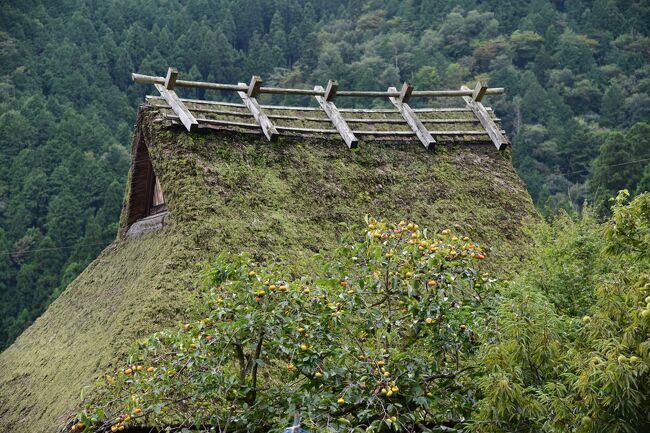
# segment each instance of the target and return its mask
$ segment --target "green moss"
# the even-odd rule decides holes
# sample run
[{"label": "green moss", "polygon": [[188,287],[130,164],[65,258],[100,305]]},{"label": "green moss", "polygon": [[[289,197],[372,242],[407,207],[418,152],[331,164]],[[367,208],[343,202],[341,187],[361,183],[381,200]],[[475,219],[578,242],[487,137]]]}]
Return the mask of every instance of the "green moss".
[{"label": "green moss", "polygon": [[170,212],[169,224],[162,230],[136,239],[118,240],[102,253],[19,339],[0,356],[0,431],[21,430],[38,433],[55,431],[61,416],[76,411],[81,390],[123,356],[131,341],[183,318],[198,299],[195,289],[197,263],[221,251],[250,251],[262,259],[282,254],[294,268],[305,266],[313,252],[332,250],[344,229],[341,223],[361,224],[365,214],[393,220],[408,218],[434,230],[452,226],[491,248],[486,265],[502,273],[507,263],[521,255],[527,241],[521,230],[521,221],[537,217],[532,202],[506,155],[497,152],[493,145],[439,145],[434,153],[426,150],[418,143],[363,142],[352,152],[337,140],[282,139],[272,144],[246,133],[212,133],[188,134],[179,128],[169,129],[150,121],[156,112],[146,111],[139,127],[149,149],[156,173],[160,176]]}]

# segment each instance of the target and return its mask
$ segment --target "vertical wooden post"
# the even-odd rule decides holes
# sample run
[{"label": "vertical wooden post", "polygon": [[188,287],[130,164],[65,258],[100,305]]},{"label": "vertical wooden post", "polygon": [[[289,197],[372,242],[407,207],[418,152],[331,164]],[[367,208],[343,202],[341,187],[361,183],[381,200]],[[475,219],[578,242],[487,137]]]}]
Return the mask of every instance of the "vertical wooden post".
[{"label": "vertical wooden post", "polygon": [[[315,86],[313,90],[320,92],[324,92],[324,96],[315,96],[319,104],[339,133],[349,148],[356,148],[359,142],[333,102],[338,85],[337,81],[331,80],[328,83],[327,90],[324,90],[322,86]],[[328,95],[331,99],[328,100]]]},{"label": "vertical wooden post", "polygon": [[[274,124],[270,121],[268,117],[262,109],[256,99],[256,95],[258,94],[263,80],[258,76],[253,76],[246,92],[238,91],[238,94],[244,103],[250,111],[257,122],[260,126],[264,134],[269,141],[274,141],[278,139],[279,134]],[[237,83],[241,86],[246,86],[246,83]]]},{"label": "vertical wooden post", "polygon": [[335,80],[329,80],[324,94],[325,101],[332,102],[333,102],[336,95],[336,93],[338,89],[338,82]]},{"label": "vertical wooden post", "polygon": [[247,93],[248,97],[252,98],[256,98],[259,93],[259,90],[261,86],[262,82],[262,81],[261,77],[254,75],[251,80],[248,88]]},{"label": "vertical wooden post", "polygon": [[413,90],[413,86],[409,83],[408,82],[404,82],[401,90],[400,91],[399,101],[403,103],[407,103],[410,98],[411,94]]},{"label": "vertical wooden post", "polygon": [[[473,93],[473,97],[463,96],[463,98],[467,105],[473,112],[498,150],[510,145],[510,143],[492,119],[480,100],[485,93],[485,85],[479,82]],[[465,86],[461,86],[461,90],[471,90]]]},{"label": "vertical wooden post", "polygon": [[174,90],[178,74],[177,68],[169,67],[167,73],[165,81],[165,88],[169,90]]},{"label": "vertical wooden post", "polygon": [[480,102],[484,96],[488,88],[486,83],[482,81],[478,81],[473,91],[472,98],[475,102]]},{"label": "vertical wooden post", "polygon": [[[410,106],[406,102],[402,102],[403,96],[407,101],[413,89],[411,85],[407,83],[404,83],[399,98],[389,97],[390,100],[400,113],[411,129],[414,132],[425,148],[432,149],[436,142],[425,126],[424,126]],[[388,92],[395,92],[398,90],[394,87],[389,87]]]}]

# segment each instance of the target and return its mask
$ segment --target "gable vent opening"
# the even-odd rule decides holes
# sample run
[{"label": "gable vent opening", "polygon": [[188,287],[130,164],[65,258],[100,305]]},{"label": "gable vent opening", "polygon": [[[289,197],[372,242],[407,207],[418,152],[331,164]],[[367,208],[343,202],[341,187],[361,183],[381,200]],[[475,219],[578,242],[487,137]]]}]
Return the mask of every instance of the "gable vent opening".
[{"label": "gable vent opening", "polygon": [[168,209],[165,201],[164,190],[159,178],[154,171],[150,156],[144,140],[140,137],[136,137],[136,146],[132,168],[127,216],[126,236],[130,237],[158,230],[164,226],[168,213]]}]

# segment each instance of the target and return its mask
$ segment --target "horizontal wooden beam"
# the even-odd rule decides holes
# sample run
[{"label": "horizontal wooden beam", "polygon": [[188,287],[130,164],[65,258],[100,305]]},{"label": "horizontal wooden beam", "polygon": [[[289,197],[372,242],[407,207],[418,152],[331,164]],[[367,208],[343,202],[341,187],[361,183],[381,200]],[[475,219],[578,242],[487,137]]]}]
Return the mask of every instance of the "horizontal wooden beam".
[{"label": "horizontal wooden beam", "polygon": [[[249,86],[244,83],[234,84],[211,83],[199,81],[181,80],[176,80],[175,87],[199,88],[211,90],[230,91],[248,91]],[[307,89],[299,89],[276,87],[265,87],[261,86],[258,93],[273,94],[279,94],[309,96],[325,96],[325,89],[323,92]],[[469,89],[465,90],[443,90],[421,91],[413,90],[409,97],[451,97],[472,96],[474,91]],[[400,97],[400,92],[396,90],[395,92],[377,91],[337,91],[336,97]],[[166,84],[166,77],[151,76],[136,73],[132,73],[132,77],[133,81],[143,84]],[[504,93],[504,88],[486,88],[484,95],[500,95]]]},{"label": "horizontal wooden beam", "polygon": [[[240,127],[259,130],[260,126],[256,123],[239,122],[227,120],[213,119],[202,118],[198,118],[199,125],[204,124],[231,126]],[[163,119],[175,120],[179,120],[179,116],[175,115],[162,114]]]},{"label": "horizontal wooden beam", "polygon": [[[402,102],[398,97],[389,97],[390,100],[403,117],[411,129],[417,136],[426,149],[431,149],[436,141],[418,118],[411,108],[406,102]],[[395,87],[388,87],[389,92],[397,91]]]},{"label": "horizontal wooden beam", "polygon": [[[247,117],[252,117],[252,113],[248,111],[245,112],[241,111],[219,110],[217,109],[201,108],[192,108],[191,111],[195,113],[204,113],[222,115],[226,116]],[[165,109],[165,108],[169,109],[168,105],[158,104],[150,104],[155,108],[161,108]]]},{"label": "horizontal wooden beam", "polygon": [[[465,90],[446,90],[424,91],[413,91],[411,95],[413,97],[430,97],[434,98],[439,97],[453,97],[472,96],[473,91],[469,89]],[[487,95],[502,95],[504,92],[504,88],[488,88],[485,93]]]},{"label": "horizontal wooden beam", "polygon": [[383,98],[388,97],[399,97],[400,93],[396,90],[392,92],[380,91],[339,91],[336,96],[345,97],[379,97]]},{"label": "horizontal wooden beam", "polygon": [[[317,101],[345,142],[348,148],[355,148],[358,144],[358,140],[355,136],[333,102],[326,100],[326,98],[322,96],[316,96]],[[320,86],[315,86],[314,90],[318,92],[322,91],[326,94],[325,90]],[[330,81],[328,85],[328,90],[331,90],[332,81]]]},{"label": "horizontal wooden beam", "polygon": [[[486,136],[489,134],[485,131],[481,130],[471,130],[467,131],[459,130],[428,130],[429,133],[435,136],[479,136],[483,135]],[[353,130],[354,133],[360,135],[401,135],[412,136],[417,134],[413,131],[388,131],[366,130]]]},{"label": "horizontal wooden beam", "polygon": [[[205,108],[192,108],[191,111],[195,113],[202,113],[238,117],[252,117],[252,113],[249,112],[224,110]],[[267,114],[268,119],[293,120],[327,123],[331,123],[330,119],[326,117],[318,117],[291,115]],[[397,124],[403,124],[405,120],[401,117],[399,118],[343,118],[348,123],[362,123]],[[420,118],[421,123],[449,124],[458,123],[478,123],[481,121],[475,118],[452,118],[442,119]],[[171,109],[168,105],[158,104],[151,104],[153,108]],[[502,120],[499,118],[492,118],[495,122]]]},{"label": "horizontal wooden beam", "polygon": [[[200,125],[213,125],[237,127],[254,130],[259,130],[259,124],[255,123],[241,122],[227,120],[200,118],[196,118]],[[483,130],[428,130],[432,135],[441,136],[488,136],[487,132]],[[282,126],[278,125],[276,130],[284,131],[312,133],[329,134],[340,134],[337,129],[313,128]],[[352,133],[360,135],[389,136],[416,136],[415,132],[411,131],[389,131],[367,130],[353,130]],[[172,114],[162,114],[161,119],[180,122],[179,116]]]},{"label": "horizontal wooden beam", "polygon": [[[181,102],[187,103],[198,104],[210,106],[222,106],[244,108],[248,108],[242,103],[236,103],[217,101],[206,100],[202,100],[186,98],[181,98]],[[146,95],[145,97],[148,101],[152,100],[156,100],[163,99],[159,96],[151,95]]]},{"label": "horizontal wooden beam", "polygon": [[[498,150],[500,150],[510,145],[509,141],[503,134],[480,101],[475,100],[468,96],[464,96],[463,98],[467,105],[474,113]],[[462,86],[461,90],[469,90],[466,86]]]},{"label": "horizontal wooden beam", "polygon": [[[261,108],[266,110],[283,111],[289,111],[297,113],[304,112],[316,112],[323,113],[322,109],[318,107],[284,106],[264,105],[260,104]],[[238,103],[180,98],[181,102],[196,104],[204,106],[247,108],[244,104]],[[365,114],[399,114],[399,111],[394,108],[386,109],[341,108],[336,107],[340,113]],[[413,112],[418,113],[447,113],[451,112],[458,113],[474,113],[469,107],[445,107],[443,108],[412,108]],[[160,96],[152,95],[147,95],[146,98],[149,101],[164,99]],[[436,119],[420,119],[425,123],[433,122]],[[492,107],[483,107],[489,113],[493,112]],[[198,108],[192,108],[193,111],[198,111]],[[499,118],[493,118],[494,121],[499,121]],[[475,117],[472,121],[479,121]],[[351,122],[350,118],[345,121]],[[400,124],[403,120],[399,119]],[[270,114],[268,118],[272,118]]]},{"label": "horizontal wooden beam", "polygon": [[[247,93],[243,91],[238,92],[238,93],[244,103],[248,108],[257,122],[258,122],[264,134],[269,141],[276,141],[279,134],[275,126],[267,116],[254,97],[249,97]],[[239,83],[240,85],[244,85],[243,83]]]},{"label": "horizontal wooden beam", "polygon": [[169,90],[160,84],[155,84],[155,86],[162,96],[179,118],[188,131],[191,132],[195,131],[198,127],[198,122],[177,95],[174,90]]},{"label": "horizontal wooden beam", "polygon": [[283,131],[303,132],[310,133],[333,134],[339,134],[339,131],[336,129],[330,129],[308,128],[298,127],[282,126],[278,126],[278,130],[279,129]]},{"label": "horizontal wooden beam", "polygon": [[[199,88],[212,90],[233,91],[246,91],[248,87],[247,85],[238,85],[214,83],[209,83],[196,81],[182,80],[177,80],[174,87]],[[138,74],[133,73],[132,76],[133,81],[143,84],[160,84],[164,85],[166,78],[164,77],[157,77]]]}]

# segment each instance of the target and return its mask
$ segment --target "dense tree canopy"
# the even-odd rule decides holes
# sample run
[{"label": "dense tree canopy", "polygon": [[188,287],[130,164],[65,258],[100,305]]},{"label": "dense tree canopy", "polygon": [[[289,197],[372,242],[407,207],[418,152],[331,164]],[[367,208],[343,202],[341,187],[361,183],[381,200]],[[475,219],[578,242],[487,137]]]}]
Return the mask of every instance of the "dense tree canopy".
[{"label": "dense tree canopy", "polygon": [[106,2],[91,0],[24,1],[8,0],[0,10],[0,308],[0,348],[10,343],[114,236],[129,159],[128,149],[136,108],[150,89],[130,82],[132,71],[160,75],[172,64],[187,78],[233,83],[258,73],[269,83],[296,86],[322,84],[334,77],[345,88],[382,89],[408,79],[417,87],[454,87],[482,78],[507,89],[507,96],[491,99],[514,143],[513,161],[539,208],[550,216],[556,209],[581,206],[584,200],[594,202],[605,215],[609,197],[622,187],[642,193],[650,183],[646,123],[650,120],[649,7],[645,1],[597,0],[546,1],[466,0],[461,2],[336,0],[325,2],[298,0],[117,0]]}]

